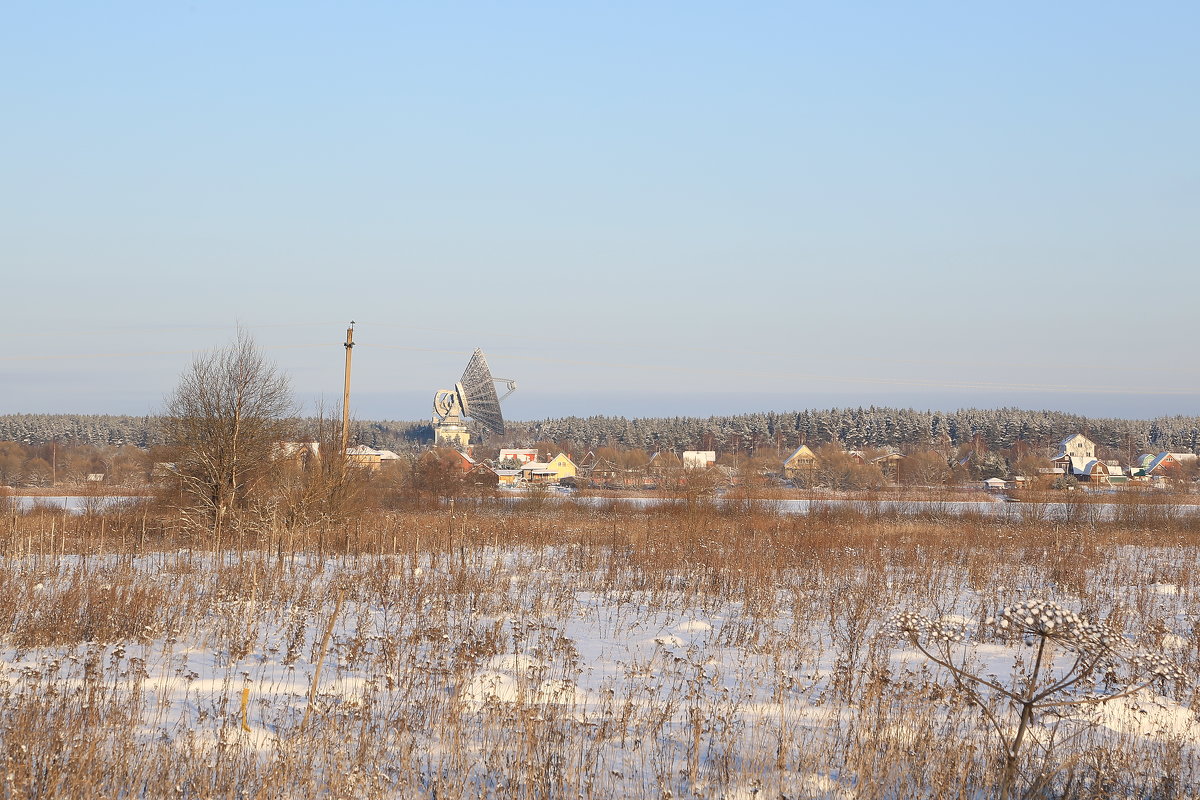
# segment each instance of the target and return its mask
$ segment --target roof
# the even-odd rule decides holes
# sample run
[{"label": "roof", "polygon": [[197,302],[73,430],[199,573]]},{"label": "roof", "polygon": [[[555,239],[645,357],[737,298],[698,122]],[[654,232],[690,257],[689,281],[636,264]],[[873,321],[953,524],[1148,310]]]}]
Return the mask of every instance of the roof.
[{"label": "roof", "polygon": [[1071,473],[1079,475],[1092,475],[1095,470],[1100,466],[1100,474],[1107,474],[1108,470],[1107,466],[1097,459],[1091,459],[1080,457],[1070,456],[1071,468]]},{"label": "roof", "polygon": [[1146,473],[1150,473],[1157,469],[1160,465],[1169,458],[1173,458],[1171,453],[1167,452],[1162,452],[1155,456],[1144,468]]},{"label": "roof", "polygon": [[786,458],[784,463],[786,464],[799,457],[803,452],[807,451],[807,457],[816,460],[816,453],[809,448],[807,444],[803,444]]},{"label": "roof", "polygon": [[1060,441],[1060,446],[1064,447],[1073,440],[1077,438],[1083,438],[1086,440],[1091,441],[1081,433],[1075,433],[1066,437]]},{"label": "roof", "polygon": [[278,454],[284,457],[294,456],[303,452],[310,451],[314,453],[319,453],[320,443],[315,441],[309,442],[279,442],[275,445]]}]

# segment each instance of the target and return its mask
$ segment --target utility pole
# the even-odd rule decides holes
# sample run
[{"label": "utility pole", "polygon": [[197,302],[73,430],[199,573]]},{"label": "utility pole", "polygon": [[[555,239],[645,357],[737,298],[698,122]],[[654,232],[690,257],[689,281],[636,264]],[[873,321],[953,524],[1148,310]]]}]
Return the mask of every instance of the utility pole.
[{"label": "utility pole", "polygon": [[348,445],[349,425],[349,412],[351,369],[353,343],[354,321],[352,320],[346,333],[345,350],[345,368],[341,440],[341,458],[345,458]]}]

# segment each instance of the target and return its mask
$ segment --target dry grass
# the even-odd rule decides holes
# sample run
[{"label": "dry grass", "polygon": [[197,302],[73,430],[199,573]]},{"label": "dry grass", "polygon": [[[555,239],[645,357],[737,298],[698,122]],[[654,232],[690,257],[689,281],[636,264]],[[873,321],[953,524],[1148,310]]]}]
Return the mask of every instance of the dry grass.
[{"label": "dry grass", "polygon": [[[932,669],[898,658],[879,630],[888,613],[903,606],[982,620],[1017,597],[1048,596],[1111,622],[1200,675],[1200,520],[1149,508],[1108,521],[1084,512],[1049,526],[1032,509],[1004,517],[831,505],[800,516],[780,515],[765,501],[723,511],[702,503],[635,512],[616,504],[539,503],[374,514],[347,526],[242,533],[217,554],[193,530],[146,506],[72,515],[46,509],[9,514],[0,527],[0,620],[6,633],[0,653],[0,786],[6,796],[43,797],[760,797],[988,797],[995,791],[999,764],[979,715]],[[1031,752],[1023,768],[1027,787],[1044,774],[1044,797],[1190,797],[1200,788],[1195,744],[1160,720],[1146,729],[1074,725],[1071,738]],[[1171,709],[1196,706],[1191,684],[1159,687]],[[242,690],[249,689],[248,732],[242,729]],[[306,726],[301,725],[311,689],[316,703]]]}]

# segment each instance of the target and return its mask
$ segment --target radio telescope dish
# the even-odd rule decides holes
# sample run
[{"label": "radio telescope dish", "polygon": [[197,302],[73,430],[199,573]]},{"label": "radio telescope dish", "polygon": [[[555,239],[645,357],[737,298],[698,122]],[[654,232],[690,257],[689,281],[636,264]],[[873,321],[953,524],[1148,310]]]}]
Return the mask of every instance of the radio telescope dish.
[{"label": "radio telescope dish", "polygon": [[[454,390],[439,390],[434,396],[434,423],[438,441],[457,439],[466,431],[461,417],[469,417],[480,429],[500,435],[505,431],[500,402],[517,389],[515,380],[493,377],[482,350],[476,348]],[[497,395],[496,382],[505,382],[508,391],[502,397]]]}]

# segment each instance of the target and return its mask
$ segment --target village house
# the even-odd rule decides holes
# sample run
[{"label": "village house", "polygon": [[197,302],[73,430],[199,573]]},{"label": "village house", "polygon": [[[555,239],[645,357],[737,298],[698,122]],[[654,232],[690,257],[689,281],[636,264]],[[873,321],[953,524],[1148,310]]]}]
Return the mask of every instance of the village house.
[{"label": "village house", "polygon": [[358,445],[346,449],[346,454],[352,464],[365,467],[372,471],[379,470],[383,465],[397,462],[402,459],[398,454],[390,450],[378,450],[365,445]]},{"label": "village house", "polygon": [[876,466],[880,471],[886,480],[892,483],[898,483],[900,464],[904,456],[895,452],[887,452],[877,455],[872,455],[860,450],[842,451],[858,464]]},{"label": "village house", "polygon": [[513,486],[517,484],[521,478],[521,470],[517,469],[510,469],[496,468],[492,471],[496,474],[498,485],[503,486]]},{"label": "village house", "polygon": [[523,464],[520,470],[523,479],[532,483],[552,483],[567,478],[574,478],[577,473],[577,468],[574,462],[564,453],[561,452],[548,462],[540,462],[534,461]]},{"label": "village house", "polygon": [[346,449],[346,455],[352,464],[364,467],[372,471],[380,469],[382,461],[382,456],[381,452],[364,445],[351,447]]},{"label": "village house", "polygon": [[470,484],[482,487],[494,487],[499,485],[500,481],[496,470],[482,462],[475,462],[473,466],[465,473],[465,481]]},{"label": "village house", "polygon": [[1064,438],[1059,444],[1059,450],[1055,457],[1056,461],[1061,456],[1065,456],[1089,459],[1095,459],[1095,443],[1081,433],[1077,433]]},{"label": "village house", "polygon": [[452,452],[456,459],[454,463],[457,465],[464,475],[471,472],[480,463],[469,455],[459,450],[453,450]]},{"label": "village house", "polygon": [[320,443],[315,441],[306,442],[279,442],[274,445],[272,453],[273,460],[290,462],[296,466],[306,468],[320,459]]},{"label": "village house", "polygon": [[813,450],[807,444],[803,444],[785,459],[783,466],[784,476],[788,479],[794,479],[812,474],[819,466],[818,458]]},{"label": "village house", "polygon": [[1061,470],[1063,474],[1070,475],[1078,481],[1088,483],[1121,483],[1128,479],[1118,461],[1102,461],[1095,456],[1095,443],[1079,432],[1064,438],[1059,444],[1059,450],[1051,460],[1056,470]]},{"label": "village house", "polygon": [[1160,478],[1177,477],[1183,470],[1183,459],[1192,454],[1177,454],[1169,452],[1161,452],[1157,454],[1143,454],[1138,457],[1133,467],[1133,475],[1137,477]]},{"label": "village house", "polygon": [[701,451],[686,450],[682,452],[681,460],[684,469],[706,469],[715,465],[716,461],[716,452],[711,450]]},{"label": "village house", "polygon": [[497,461],[498,464],[515,463],[521,466],[537,461],[538,453],[536,448],[528,449],[500,449]]}]

